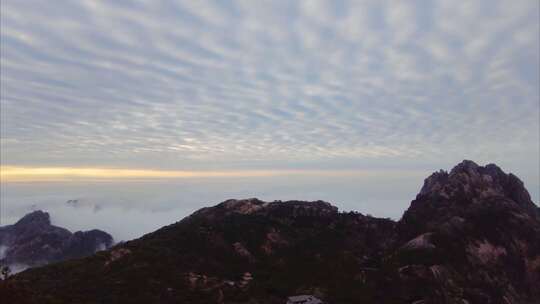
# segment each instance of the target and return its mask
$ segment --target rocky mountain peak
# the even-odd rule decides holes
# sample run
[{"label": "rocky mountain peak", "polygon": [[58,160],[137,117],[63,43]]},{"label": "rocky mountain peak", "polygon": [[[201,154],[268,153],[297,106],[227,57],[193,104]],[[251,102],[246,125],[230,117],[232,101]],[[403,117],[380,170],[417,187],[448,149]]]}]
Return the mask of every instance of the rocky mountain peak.
[{"label": "rocky mountain peak", "polygon": [[473,161],[469,160],[463,160],[463,161],[455,166],[451,171],[451,172],[464,171],[468,171],[472,172],[481,167]]},{"label": "rocky mountain peak", "polygon": [[506,173],[496,165],[492,164],[481,166],[470,160],[464,160],[448,172],[441,170],[434,173],[425,180],[420,192],[412,202],[399,223],[401,237],[406,240],[414,237],[423,231],[435,229],[442,226],[451,228],[462,219],[477,213],[492,213],[502,214],[501,217],[507,217],[507,214],[518,214],[528,221],[532,219],[540,219],[540,210],[532,201],[528,192],[519,178],[510,173]]},{"label": "rocky mountain peak", "polygon": [[268,214],[288,217],[322,217],[333,216],[338,213],[338,208],[327,202],[320,200],[316,201],[285,201],[287,202],[276,201],[268,204]]},{"label": "rocky mountain peak", "polygon": [[[38,268],[17,275],[9,281],[27,298],[32,295],[32,303],[55,302],[77,303],[82,301],[103,302],[170,303],[280,303],[318,299],[327,303],[466,303],[474,304],[494,303],[540,303],[540,217],[534,216],[531,210],[537,210],[520,180],[495,165],[481,166],[471,161],[463,161],[451,170],[436,172],[426,179],[422,189],[400,221],[364,216],[355,212],[339,212],[335,206],[323,201],[280,201],[266,202],[256,199],[231,199],[214,206],[201,209],[183,220],[85,259]],[[77,248],[94,247],[97,242],[87,242],[82,233],[75,233],[71,242]],[[93,239],[99,239],[99,234],[91,233]],[[14,294],[5,290],[3,297]]]},{"label": "rocky mountain peak", "polygon": [[0,262],[9,265],[41,266],[46,264],[71,258],[76,258],[90,255],[98,250],[102,250],[110,247],[113,243],[113,239],[111,235],[101,230],[79,231],[72,233],[68,230],[51,224],[49,213],[38,210],[25,215],[17,222],[13,225],[9,225],[0,227],[0,247],[5,248],[5,252],[0,260]]},{"label": "rocky mountain peak", "polygon": [[256,214],[261,215],[283,217],[322,217],[334,215],[338,213],[338,208],[327,202],[321,201],[278,201],[267,202],[254,198],[247,199],[229,199],[213,207],[201,208],[189,217],[203,217],[209,219],[221,219],[227,216],[238,214],[245,215]]},{"label": "rocky mountain peak", "polygon": [[14,224],[16,225],[14,226],[47,226],[51,224],[50,217],[49,213],[39,210],[37,210],[27,214]]},{"label": "rocky mountain peak", "polygon": [[434,173],[426,179],[417,199],[426,198],[433,199],[437,201],[458,201],[462,204],[477,203],[490,198],[503,198],[511,200],[521,207],[531,212],[536,213],[535,207],[528,192],[525,188],[523,182],[517,177],[511,173],[507,174],[495,164],[489,164],[485,166],[481,166],[470,160],[465,160],[456,166],[448,173],[442,170]]},{"label": "rocky mountain peak", "polygon": [[268,204],[256,198],[251,198],[247,199],[231,199],[219,204],[228,210],[234,212],[244,214],[249,214],[257,211],[265,207]]}]

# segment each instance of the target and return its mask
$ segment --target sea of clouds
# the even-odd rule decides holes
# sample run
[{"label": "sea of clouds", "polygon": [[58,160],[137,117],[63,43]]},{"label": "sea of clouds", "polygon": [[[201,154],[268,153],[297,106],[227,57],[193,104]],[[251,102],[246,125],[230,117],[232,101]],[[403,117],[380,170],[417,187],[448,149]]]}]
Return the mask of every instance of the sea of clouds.
[{"label": "sea of clouds", "polygon": [[359,176],[336,177],[306,176],[239,178],[214,178],[137,181],[81,182],[2,183],[1,201],[2,201],[1,225],[13,224],[25,214],[33,210],[43,210],[50,213],[52,223],[67,228],[72,231],[98,228],[111,233],[116,241],[133,239],[180,220],[200,208],[214,205],[227,199],[256,197],[265,200],[326,200],[337,206],[343,211],[353,210],[377,216],[398,219],[414,197],[422,183],[424,176],[420,173],[412,173],[401,177],[375,176],[365,177]]}]

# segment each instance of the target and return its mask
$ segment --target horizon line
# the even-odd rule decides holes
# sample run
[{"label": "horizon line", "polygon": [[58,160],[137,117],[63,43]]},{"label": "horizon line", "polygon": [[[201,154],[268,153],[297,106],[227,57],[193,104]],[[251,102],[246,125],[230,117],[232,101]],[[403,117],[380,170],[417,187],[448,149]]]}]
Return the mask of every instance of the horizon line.
[{"label": "horizon line", "polygon": [[394,170],[380,169],[376,170],[372,169],[368,170],[356,169],[326,170],[322,169],[272,169],[262,170],[258,169],[244,170],[176,170],[150,169],[128,168],[86,167],[59,167],[47,166],[43,167],[17,166],[0,166],[0,183],[27,182],[55,182],[86,181],[90,180],[97,181],[110,181],[119,180],[132,181],[170,179],[201,178],[222,178],[259,177],[316,175],[321,176],[347,176],[370,177],[380,176],[388,173],[415,175],[424,174],[425,172],[421,170]]}]

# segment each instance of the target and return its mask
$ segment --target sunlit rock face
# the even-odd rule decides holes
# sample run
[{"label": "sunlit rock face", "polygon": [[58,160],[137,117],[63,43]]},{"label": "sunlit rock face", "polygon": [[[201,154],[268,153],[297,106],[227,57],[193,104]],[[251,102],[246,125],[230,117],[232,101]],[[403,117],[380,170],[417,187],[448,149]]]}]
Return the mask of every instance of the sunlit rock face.
[{"label": "sunlit rock face", "polygon": [[1,262],[8,265],[31,267],[44,265],[53,262],[74,258],[84,257],[92,254],[99,250],[104,250],[108,248],[113,244],[113,237],[107,233],[100,230],[80,231],[73,233],[63,228],[51,225],[49,213],[38,210],[30,213],[26,215],[13,225],[0,227],[0,246],[3,248]]},{"label": "sunlit rock face", "polygon": [[[540,303],[540,221],[537,208],[519,179],[494,165],[480,166],[470,161],[464,161],[449,172],[439,171],[427,178],[421,190],[399,222],[376,218],[353,212],[340,212],[328,202],[281,201],[265,202],[257,199],[229,200],[198,211],[178,222],[85,259],[27,271],[12,278],[10,287],[31,295],[32,303],[53,299],[59,302],[109,302],[162,303],[284,303],[301,295],[309,296],[326,303],[380,303],[503,304]],[[38,217],[35,225],[48,225],[47,221]]]}]

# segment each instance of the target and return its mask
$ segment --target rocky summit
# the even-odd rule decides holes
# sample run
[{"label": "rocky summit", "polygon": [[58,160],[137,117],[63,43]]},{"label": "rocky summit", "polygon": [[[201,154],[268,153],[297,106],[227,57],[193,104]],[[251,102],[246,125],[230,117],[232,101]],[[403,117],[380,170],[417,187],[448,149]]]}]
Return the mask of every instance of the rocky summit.
[{"label": "rocky summit", "polygon": [[72,233],[66,229],[51,224],[49,213],[38,210],[30,213],[21,218],[19,221],[12,225],[0,227],[0,246],[2,249],[2,255],[0,261],[1,265],[11,265],[13,269],[40,266],[53,262],[82,257],[90,255],[94,253],[98,250],[103,250],[109,248],[113,243],[113,237],[107,233],[100,230],[80,231]]},{"label": "rocky summit", "polygon": [[86,258],[28,270],[3,281],[0,286],[0,297],[19,303],[296,303],[307,299],[313,303],[442,303],[479,304],[540,303],[540,215],[523,184],[516,176],[504,172],[495,165],[480,166],[471,161],[464,161],[449,172],[439,171],[427,178],[420,192],[399,221],[371,217],[354,212],[338,212],[337,208],[326,202],[279,201],[265,202],[257,199],[229,200],[212,207],[202,209],[180,221],[135,240],[124,243]]}]

